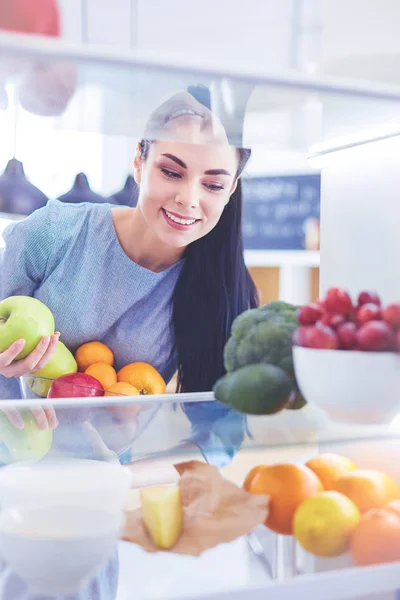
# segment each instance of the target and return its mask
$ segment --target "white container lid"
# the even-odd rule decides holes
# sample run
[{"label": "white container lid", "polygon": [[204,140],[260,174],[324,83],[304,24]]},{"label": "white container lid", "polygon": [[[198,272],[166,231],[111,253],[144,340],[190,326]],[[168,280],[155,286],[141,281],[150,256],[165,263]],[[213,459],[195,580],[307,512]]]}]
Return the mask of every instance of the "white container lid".
[{"label": "white container lid", "polygon": [[10,465],[0,470],[0,505],[2,509],[23,506],[27,507],[54,506],[58,505],[83,506],[115,512],[122,511],[127,501],[127,497],[132,478],[130,472],[118,463],[109,463],[97,461],[75,459],[66,461],[46,462],[38,464]]}]

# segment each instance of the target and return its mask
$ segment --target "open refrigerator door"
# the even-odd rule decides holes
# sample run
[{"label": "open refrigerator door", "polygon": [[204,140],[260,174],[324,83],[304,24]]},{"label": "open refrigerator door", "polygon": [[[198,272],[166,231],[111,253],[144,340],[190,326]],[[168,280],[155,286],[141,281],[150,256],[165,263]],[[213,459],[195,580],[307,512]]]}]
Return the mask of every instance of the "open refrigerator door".
[{"label": "open refrigerator door", "polygon": [[[334,380],[346,375],[363,379],[378,367],[371,355],[369,369],[353,370],[350,352],[343,372],[335,373],[336,358],[328,356],[327,380],[311,358],[306,366],[318,383],[317,398],[311,393],[304,408],[265,415],[247,414],[218,401],[212,391],[193,394],[96,394],[89,398],[71,391],[49,402],[48,389],[54,382],[53,378],[26,376],[17,383],[21,397],[2,401],[2,411],[19,411],[26,416],[25,430],[15,430],[1,413],[0,480],[0,552],[3,562],[0,591],[5,600],[30,600],[32,594],[96,599],[98,580],[104,581],[104,600],[176,598],[256,598],[287,599],[301,593],[317,600],[373,597],[391,600],[400,583],[399,562],[356,567],[348,550],[338,557],[322,558],[304,550],[290,531],[278,532],[269,527],[258,503],[247,530],[230,539],[216,535],[203,552],[174,552],[174,548],[152,552],[125,527],[130,515],[141,508],[141,489],[183,483],[182,465],[207,466],[202,484],[217,476],[234,487],[228,490],[245,500],[234,516],[240,522],[244,503],[265,497],[265,513],[272,509],[270,493],[250,493],[242,487],[255,466],[294,465],[302,469],[311,458],[328,453],[344,456],[361,468],[383,472],[400,485],[398,418],[386,418],[386,400],[373,397],[375,419],[366,419],[366,409],[345,390],[341,399],[352,419],[336,419],[330,410],[321,410],[318,397],[328,397]],[[400,107],[400,90],[397,84],[361,82],[354,78],[267,71],[256,65],[235,65],[134,51],[124,51],[13,34],[0,35],[0,71],[7,84],[26,94],[18,124],[26,141],[28,169],[34,173],[36,156],[32,157],[32,139],[41,145],[41,160],[48,158],[50,173],[43,181],[48,197],[60,197],[57,185],[58,161],[65,139],[84,153],[90,135],[104,152],[92,172],[98,171],[113,152],[132,158],[130,153],[155,108],[176,89],[183,90],[194,83],[208,89],[211,109],[224,125],[230,145],[284,155],[311,155],[316,174],[321,172],[321,295],[338,285],[355,296],[363,289],[377,289],[384,304],[398,302],[398,208],[397,196],[399,131],[394,124]],[[54,430],[37,430],[30,425],[32,410],[55,408],[59,424]],[[398,363],[393,363],[385,389],[398,414]],[[209,509],[209,526],[224,522],[215,507]],[[4,139],[13,140],[8,120],[0,121]],[[284,140],[275,122],[290,123]],[[291,265],[286,277],[305,283]],[[297,265],[301,270],[309,259],[314,266],[320,261],[302,257]],[[104,185],[104,197],[113,195],[110,179]],[[23,214],[7,215],[7,220],[23,219]],[[153,122],[153,135],[159,135],[159,123]],[[296,297],[303,303],[305,287]]]}]

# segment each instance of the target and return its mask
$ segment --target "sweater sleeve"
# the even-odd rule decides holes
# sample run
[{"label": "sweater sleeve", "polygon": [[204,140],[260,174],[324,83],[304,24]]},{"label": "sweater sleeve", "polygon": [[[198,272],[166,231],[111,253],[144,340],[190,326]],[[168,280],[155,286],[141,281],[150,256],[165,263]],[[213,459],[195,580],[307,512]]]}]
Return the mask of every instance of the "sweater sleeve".
[{"label": "sweater sleeve", "polygon": [[218,402],[201,402],[199,403],[185,403],[183,410],[190,421],[192,426],[192,430],[188,440],[196,444],[207,462],[219,468],[222,468],[231,462],[234,456],[242,445],[246,428],[246,419],[244,415],[225,406]]},{"label": "sweater sleeve", "polygon": [[33,296],[35,291],[45,279],[49,260],[54,244],[54,224],[55,216],[53,207],[50,202],[46,207],[39,209],[22,221],[11,224],[3,232],[4,246],[0,251],[0,300],[13,295]]}]

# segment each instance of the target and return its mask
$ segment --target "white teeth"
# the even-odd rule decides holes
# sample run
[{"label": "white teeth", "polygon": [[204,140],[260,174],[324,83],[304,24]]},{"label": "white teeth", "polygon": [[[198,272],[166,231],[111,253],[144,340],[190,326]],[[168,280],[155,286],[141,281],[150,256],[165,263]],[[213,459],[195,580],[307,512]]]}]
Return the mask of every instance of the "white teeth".
[{"label": "white teeth", "polygon": [[189,220],[187,219],[183,219],[179,218],[174,215],[173,215],[166,210],[164,209],[168,217],[175,222],[185,225],[189,225],[193,224],[196,220],[196,219]]}]

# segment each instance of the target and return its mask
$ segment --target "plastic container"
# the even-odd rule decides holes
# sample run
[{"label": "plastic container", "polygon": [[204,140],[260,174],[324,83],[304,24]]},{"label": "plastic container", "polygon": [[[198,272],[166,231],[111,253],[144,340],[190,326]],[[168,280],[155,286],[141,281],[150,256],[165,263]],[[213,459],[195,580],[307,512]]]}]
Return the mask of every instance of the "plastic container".
[{"label": "plastic container", "polygon": [[116,550],[121,527],[121,517],[117,513],[80,506],[55,505],[35,508],[22,507],[3,510],[0,515],[0,550],[2,557],[16,574],[25,581],[31,593],[46,596],[54,596],[75,594],[85,586],[111,557]]},{"label": "plastic container", "polygon": [[0,470],[0,502],[1,510],[11,509],[17,507],[33,509],[38,508],[59,506],[82,507],[118,515],[122,514],[127,498],[132,479],[130,472],[118,463],[112,463],[79,459],[59,461],[45,460],[36,464],[17,464],[7,466]]}]

